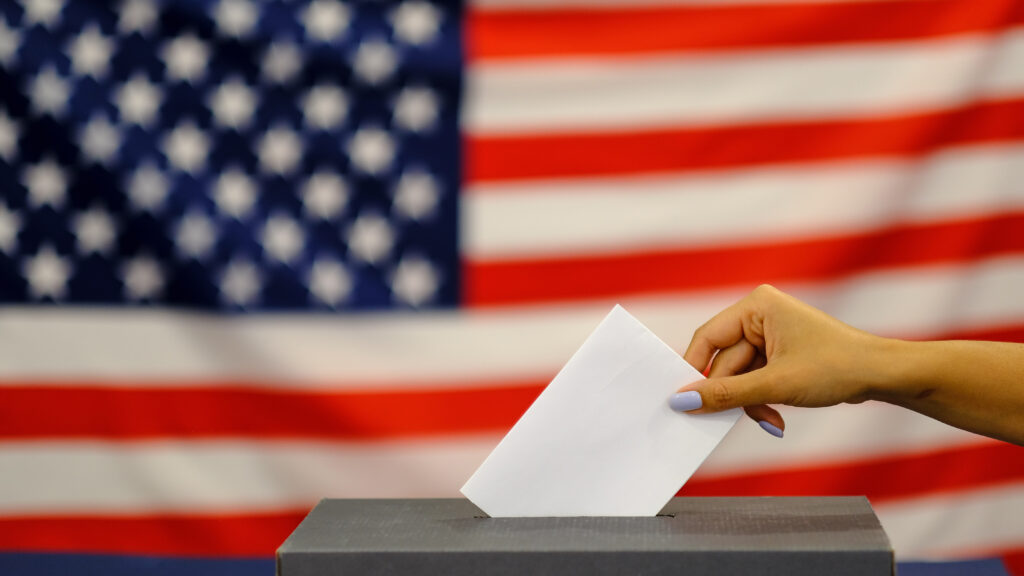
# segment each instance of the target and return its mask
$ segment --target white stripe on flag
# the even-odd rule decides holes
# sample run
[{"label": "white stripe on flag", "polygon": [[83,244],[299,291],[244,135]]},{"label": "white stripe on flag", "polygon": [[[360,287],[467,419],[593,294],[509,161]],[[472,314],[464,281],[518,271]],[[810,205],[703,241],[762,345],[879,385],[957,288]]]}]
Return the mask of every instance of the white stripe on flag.
[{"label": "white stripe on flag", "polygon": [[[498,441],[498,437],[397,444],[340,445],[284,442],[123,443],[5,443],[0,449],[0,463],[6,472],[0,480],[0,510],[4,515],[182,513],[258,513],[307,507],[322,497],[457,497],[457,489]],[[900,559],[955,556],[1020,545],[1019,519],[1024,512],[1024,486],[1013,485],[882,503],[874,506]],[[267,470],[289,471],[281,474],[267,474]]]},{"label": "white stripe on flag", "polygon": [[[622,0],[470,0],[471,8],[483,11],[499,9],[504,10],[520,8],[534,10],[540,9],[591,8],[619,9],[664,6],[712,6],[738,4],[746,6],[755,5],[792,5],[821,4],[852,4],[880,2],[889,0],[729,0],[642,0],[638,1]],[[908,2],[931,0],[904,0]]]},{"label": "white stripe on flag", "polygon": [[987,556],[1002,549],[1019,549],[1022,544],[1022,519],[1024,515],[1024,484],[1017,483],[999,487],[991,487],[983,489],[881,504],[873,506],[896,551],[898,560],[918,558],[956,558],[970,555]]},{"label": "white stripe on flag", "polygon": [[699,470],[700,477],[707,478],[756,471],[784,471],[796,467],[815,467],[854,462],[861,460],[991,443],[995,441],[951,426],[896,406],[875,402],[854,405],[842,405],[814,410],[777,406],[786,421],[786,436],[782,442],[766,433],[747,418],[741,419]]},{"label": "white stripe on flag", "polygon": [[346,443],[231,440],[121,442],[117,443],[82,441],[9,442],[0,443],[0,513],[4,515],[99,514],[177,512],[258,512],[306,507],[325,497],[457,497],[460,487],[501,438],[488,436],[424,441]]},{"label": "white stripe on flag", "polygon": [[[0,334],[18,334],[4,343],[4,360],[0,365],[0,383],[94,385],[149,387],[165,385],[202,387],[219,381],[277,388],[312,389],[434,388],[447,385],[487,387],[519,379],[546,379],[552,377],[611,307],[611,301],[586,304],[415,315],[371,314],[341,318],[314,317],[306,315],[275,315],[226,318],[158,310],[9,308],[0,317]],[[1024,320],[1024,257],[997,257],[968,264],[921,267],[864,274],[829,283],[789,285],[781,287],[862,329],[893,336],[922,337],[958,331],[1020,325]],[[623,299],[628,309],[677,350],[684,351],[695,328],[748,291],[742,287],[673,297]]]},{"label": "white stripe on flag", "polygon": [[467,256],[475,260],[497,261],[514,258],[611,253],[676,246],[694,248],[758,241],[769,243],[785,239],[822,237],[873,230],[896,223],[921,223],[990,215],[1024,209],[1024,144],[958,146],[932,155],[922,161],[885,158],[791,166],[668,175],[475,185],[463,202],[462,235]]},{"label": "white stripe on flag", "polygon": [[[450,435],[442,438],[367,442],[332,442],[309,440],[209,439],[191,441],[161,440],[106,442],[84,440],[10,441],[0,445],[0,515],[91,512],[142,513],[165,511],[273,510],[306,505],[322,497],[452,497],[501,439],[502,434]],[[944,448],[975,446],[995,441],[950,427],[909,411],[878,402],[813,410],[786,409],[787,433],[784,442],[770,436],[744,417],[699,471],[700,478],[750,472],[857,462],[872,458],[913,454]],[[883,421],[886,426],[868,426]]]},{"label": "white stripe on flag", "polygon": [[470,134],[542,133],[564,131],[583,132],[612,129],[633,130],[646,127],[701,126],[769,120],[774,121],[864,117],[943,109],[977,99],[1024,95],[1024,29],[1016,28],[1002,34],[964,35],[934,39],[849,46],[762,50],[712,55],[683,55],[551,60],[520,62],[480,62],[471,64],[467,80],[465,120]]}]

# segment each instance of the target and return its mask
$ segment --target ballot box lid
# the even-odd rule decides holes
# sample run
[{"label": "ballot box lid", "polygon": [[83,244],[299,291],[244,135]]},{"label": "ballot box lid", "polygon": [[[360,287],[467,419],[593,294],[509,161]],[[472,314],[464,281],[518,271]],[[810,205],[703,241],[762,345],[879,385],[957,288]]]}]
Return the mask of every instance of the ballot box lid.
[{"label": "ballot box lid", "polygon": [[466,499],[326,499],[320,502],[278,550],[279,576],[310,576],[316,574],[426,574],[444,572],[450,574],[552,574],[570,572],[594,574],[698,574],[767,572],[797,574],[893,574],[892,546],[865,497],[725,497],[721,498],[675,498],[655,517],[488,518]]}]

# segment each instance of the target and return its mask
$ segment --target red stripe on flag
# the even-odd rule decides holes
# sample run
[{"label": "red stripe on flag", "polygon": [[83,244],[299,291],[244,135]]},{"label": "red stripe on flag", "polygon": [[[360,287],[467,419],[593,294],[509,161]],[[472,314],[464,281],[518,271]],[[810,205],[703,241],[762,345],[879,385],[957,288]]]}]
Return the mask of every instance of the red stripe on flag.
[{"label": "red stripe on flag", "polygon": [[1001,555],[1007,570],[1012,576],[1024,576],[1024,547],[1009,551],[1004,551]]},{"label": "red stripe on flag", "polygon": [[[1024,481],[1024,447],[994,441],[974,446],[940,449],[924,453],[894,455],[816,466],[788,466],[783,470],[750,472],[727,476],[704,478],[698,472],[678,494],[686,496],[802,496],[865,495],[874,503],[973,489]],[[812,435],[815,431],[801,431]]]},{"label": "red stripe on flag", "polygon": [[925,338],[919,337],[913,339],[918,340],[926,339],[933,340],[976,340],[1024,343],[1024,326],[1002,326],[1000,327],[990,327],[983,329],[960,330],[953,332],[931,335]]},{"label": "red stripe on flag", "polygon": [[23,552],[77,552],[209,557],[270,557],[307,514],[307,509],[264,514],[180,515],[111,516],[95,515],[24,517],[0,517],[0,539],[5,550]]},{"label": "red stripe on flag", "polygon": [[340,393],[290,392],[248,388],[217,383],[185,388],[157,387],[148,381],[145,388],[114,388],[98,385],[69,387],[58,384],[17,387],[18,383],[4,383],[0,408],[0,439],[89,438],[93,437],[127,439],[230,437],[244,436],[265,439],[313,438],[318,439],[372,440],[502,431],[511,427],[526,410],[547,383],[547,379],[526,382],[506,383],[484,387],[441,390],[401,390],[398,386],[386,392],[363,391]]},{"label": "red stripe on flag", "polygon": [[659,293],[772,283],[834,279],[870,270],[972,260],[989,256],[1024,252],[1024,213],[1018,212],[962,221],[906,225],[847,236],[766,242],[739,246],[667,250],[625,254],[539,258],[526,260],[482,261],[467,260],[464,264],[464,296],[466,304],[476,307],[619,297],[632,294]]},{"label": "red stripe on flag", "polygon": [[[232,557],[270,556],[307,513],[305,509],[275,513],[255,514],[109,516],[99,515],[0,517],[0,539],[8,550],[48,552],[79,552]],[[1006,443],[992,443],[916,454],[893,456],[823,466],[789,467],[782,471],[753,473],[706,479],[696,475],[679,494],[687,496],[733,495],[738,496],[811,496],[863,494],[876,502],[999,485],[1024,480],[1024,448]]]},{"label": "red stripe on flag", "polygon": [[[145,382],[140,388],[106,387],[99,384],[70,386],[59,383],[22,385],[16,382],[0,382],[4,402],[0,403],[0,438],[10,440],[80,439],[95,438],[132,441],[165,438],[193,439],[223,437],[231,438],[347,440],[364,441],[451,436],[469,433],[503,433],[511,428],[545,386],[548,379],[534,381],[487,383],[486,387],[458,390],[455,381],[447,384],[440,390],[396,389],[385,391],[333,393],[302,392],[270,391],[239,383],[229,386],[219,383],[187,388]],[[934,335],[933,338],[1024,342],[1024,324]],[[52,416],[39,418],[45,412]]]},{"label": "red stripe on flag", "polygon": [[860,3],[700,6],[637,6],[604,9],[582,8],[502,9],[469,8],[466,33],[469,61],[576,56],[599,56],[837,44],[857,42],[862,43],[930,38],[964,33],[992,31],[1024,22],[1024,4],[1010,0],[977,0],[970,2],[945,0],[928,2],[887,1]]},{"label": "red stripe on flag", "polygon": [[[1024,343],[1024,326],[1004,326],[1002,327],[994,327],[983,329],[963,330],[936,335],[926,338],[929,339],[960,340],[976,340]],[[918,337],[917,339],[925,339]]]},{"label": "red stripe on flag", "polygon": [[875,156],[916,156],[955,144],[1007,141],[1024,138],[1024,98],[1003,101],[974,103],[957,109],[896,117],[850,120],[754,124],[701,128],[599,133],[489,136],[474,134],[466,135],[467,169],[466,178],[469,183],[478,183],[562,177],[603,176],[729,168],[752,165],[780,164]]}]

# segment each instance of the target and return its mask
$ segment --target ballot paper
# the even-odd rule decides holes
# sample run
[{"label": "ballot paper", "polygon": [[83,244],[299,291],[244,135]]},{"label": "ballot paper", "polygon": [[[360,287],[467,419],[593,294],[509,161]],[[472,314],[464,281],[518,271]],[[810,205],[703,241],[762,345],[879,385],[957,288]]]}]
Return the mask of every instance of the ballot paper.
[{"label": "ballot paper", "polygon": [[669,398],[680,387],[703,376],[622,307],[616,305],[460,490],[466,497],[491,517],[587,516],[654,516],[674,496],[737,421],[740,409],[715,414],[697,415],[674,412],[668,405]]}]

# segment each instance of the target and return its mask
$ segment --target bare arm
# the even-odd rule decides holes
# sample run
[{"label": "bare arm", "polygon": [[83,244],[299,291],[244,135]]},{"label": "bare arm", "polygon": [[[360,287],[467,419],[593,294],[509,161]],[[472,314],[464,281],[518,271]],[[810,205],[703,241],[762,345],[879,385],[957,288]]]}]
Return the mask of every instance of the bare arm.
[{"label": "bare arm", "polygon": [[960,428],[1024,446],[1024,345],[1000,342],[957,341],[907,342],[895,341],[892,359],[903,362],[892,365],[888,386],[872,390],[871,397],[908,408]]},{"label": "bare arm", "polygon": [[878,337],[853,328],[769,286],[762,286],[697,329],[684,357],[698,369],[709,369],[709,379],[683,387],[671,401],[676,409],[692,409],[695,400],[701,407],[692,411],[698,413],[743,407],[752,418],[782,430],[786,426],[779,413],[768,404],[814,407],[879,400],[905,407],[966,430],[1024,445],[1024,345],[995,342],[954,341],[912,342]]}]

